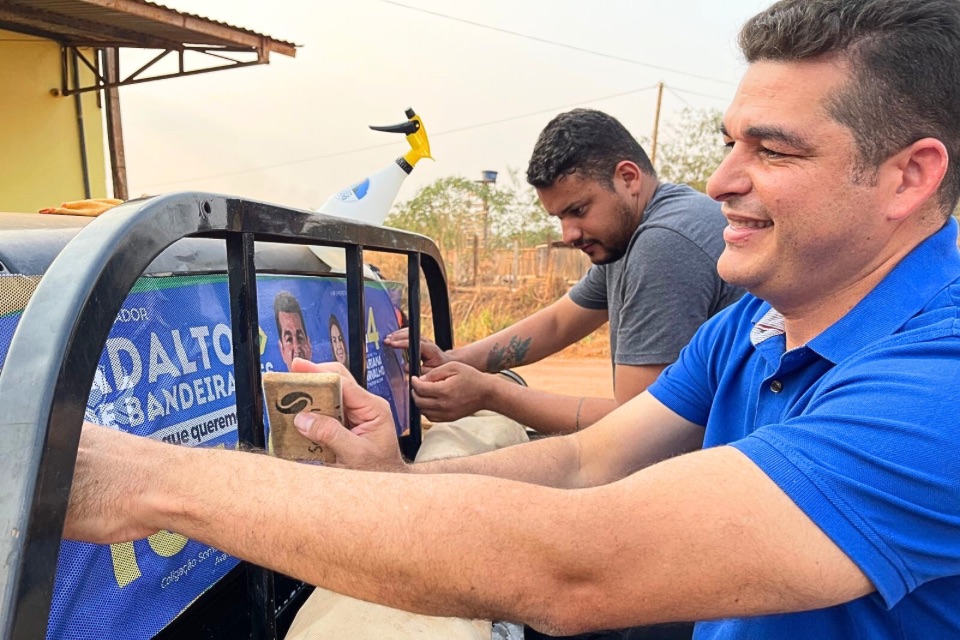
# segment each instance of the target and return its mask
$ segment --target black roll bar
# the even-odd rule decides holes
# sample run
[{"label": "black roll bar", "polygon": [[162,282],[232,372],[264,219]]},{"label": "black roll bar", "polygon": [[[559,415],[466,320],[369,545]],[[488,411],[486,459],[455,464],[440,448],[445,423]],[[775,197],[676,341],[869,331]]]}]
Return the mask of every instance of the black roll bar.
[{"label": "black roll bar", "polygon": [[[132,286],[157,255],[183,237],[212,237],[226,240],[233,337],[239,439],[253,445],[263,445],[262,416],[253,243],[263,241],[345,247],[348,258],[348,290],[362,293],[362,250],[369,249],[408,255],[408,266],[422,269],[431,299],[436,343],[447,350],[453,342],[444,266],[437,247],[428,239],[415,234],[357,223],[349,220],[224,195],[184,192],[124,203],[84,227],[51,264],[24,311],[0,374],[0,467],[5,473],[0,489],[0,639],[29,640],[44,637],[50,609],[57,560],[85,408],[101,354],[113,323]],[[270,572],[251,572],[249,596],[264,599],[251,604],[251,637],[276,638]],[[419,273],[409,275],[411,336],[419,336]],[[411,397],[410,435],[401,443],[406,452],[415,451],[420,441],[420,421]],[[365,363],[361,353],[351,345],[351,372],[362,382]],[[411,376],[419,373],[419,357],[410,359]],[[351,337],[364,333],[350,326]]]}]

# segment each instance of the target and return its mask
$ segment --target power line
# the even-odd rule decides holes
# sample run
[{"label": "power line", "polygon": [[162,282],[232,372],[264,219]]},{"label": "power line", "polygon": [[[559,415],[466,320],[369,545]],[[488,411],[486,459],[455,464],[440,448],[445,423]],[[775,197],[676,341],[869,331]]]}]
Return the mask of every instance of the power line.
[{"label": "power line", "polygon": [[[139,188],[146,189],[170,185],[196,182],[251,173],[338,157],[377,149],[396,146],[396,142],[391,142],[295,160],[247,169],[192,178],[148,184]],[[540,110],[452,129],[430,134],[434,138],[503,123],[567,109],[583,105],[617,98],[654,89],[658,85],[654,84],[649,86],[600,97],[585,101],[552,107]]]},{"label": "power line", "polygon": [[720,101],[729,104],[732,98],[728,97],[722,97],[698,92],[682,89],[671,90],[674,91],[685,94],[708,98]]},{"label": "power line", "polygon": [[439,136],[502,123],[566,109],[568,109],[586,104],[604,101],[651,90],[657,87],[657,83],[650,86],[609,95],[589,100],[557,106],[537,111],[509,117],[487,122],[441,132],[435,135]]},{"label": "power line", "polygon": [[355,149],[296,160],[229,172],[209,175],[200,177],[183,179],[145,185],[140,189],[149,189],[155,187],[163,187],[169,185],[198,182],[217,178],[228,177],[262,171],[305,163],[372,150],[394,146],[396,143],[384,143]]},{"label": "power line", "polygon": [[692,109],[694,108],[692,104],[678,93],[672,89],[669,85],[665,85],[665,88],[675,97],[688,107]]},{"label": "power line", "polygon": [[605,53],[581,47],[509,30],[464,19],[446,14],[404,4],[393,0],[377,0],[380,2],[414,11],[423,13],[477,27],[563,48],[654,69],[686,76],[706,81],[733,86],[734,83],[684,71]]}]

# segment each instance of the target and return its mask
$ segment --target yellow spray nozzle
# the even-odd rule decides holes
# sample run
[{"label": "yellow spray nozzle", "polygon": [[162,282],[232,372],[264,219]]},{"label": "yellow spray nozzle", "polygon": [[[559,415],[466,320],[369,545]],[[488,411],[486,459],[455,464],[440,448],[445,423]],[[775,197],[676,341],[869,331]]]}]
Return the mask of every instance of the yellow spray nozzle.
[{"label": "yellow spray nozzle", "polygon": [[411,147],[411,149],[404,157],[411,165],[415,165],[417,161],[423,158],[428,158],[432,159],[429,141],[427,133],[420,116],[414,114],[412,110],[408,110],[408,116],[413,114],[411,119],[420,124],[417,131],[406,136],[407,140]]},{"label": "yellow spray nozzle", "polygon": [[406,162],[412,167],[422,158],[431,158],[429,140],[421,118],[411,109],[407,109],[405,114],[409,120],[396,125],[382,126],[369,126],[373,130],[389,132],[404,133],[411,148],[403,157]]}]

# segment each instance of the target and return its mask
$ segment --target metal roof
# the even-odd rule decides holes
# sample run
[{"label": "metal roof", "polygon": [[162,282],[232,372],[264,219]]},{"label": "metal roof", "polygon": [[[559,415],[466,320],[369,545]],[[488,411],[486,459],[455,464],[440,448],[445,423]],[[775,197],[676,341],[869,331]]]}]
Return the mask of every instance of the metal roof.
[{"label": "metal roof", "polygon": [[69,47],[116,48],[142,48],[180,50],[189,47],[215,47],[226,51],[257,52],[258,62],[265,63],[271,52],[293,57],[296,51],[295,44],[197,15],[178,11],[146,0],[0,0],[0,28],[50,39]]}]

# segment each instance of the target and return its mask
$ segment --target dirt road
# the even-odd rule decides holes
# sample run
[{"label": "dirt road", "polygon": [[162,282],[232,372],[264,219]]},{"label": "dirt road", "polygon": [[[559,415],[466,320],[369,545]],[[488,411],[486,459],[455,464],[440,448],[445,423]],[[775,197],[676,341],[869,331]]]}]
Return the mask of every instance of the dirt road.
[{"label": "dirt road", "polygon": [[613,397],[611,361],[607,358],[598,359],[560,358],[554,356],[533,364],[515,368],[531,387],[550,392],[576,396]]}]

